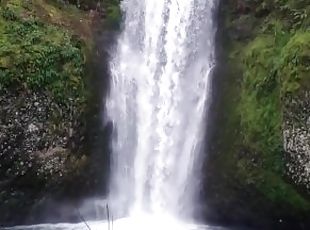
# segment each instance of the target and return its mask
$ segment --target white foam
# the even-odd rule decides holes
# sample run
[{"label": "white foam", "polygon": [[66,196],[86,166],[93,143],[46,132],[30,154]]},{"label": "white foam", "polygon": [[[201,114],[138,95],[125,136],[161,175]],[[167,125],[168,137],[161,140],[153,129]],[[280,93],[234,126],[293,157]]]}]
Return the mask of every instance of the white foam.
[{"label": "white foam", "polygon": [[215,30],[212,16],[217,4],[217,0],[122,0],[122,6],[125,13],[124,29],[119,39],[110,64],[112,79],[110,95],[106,104],[108,118],[114,122],[115,132],[113,142],[111,194],[109,198],[113,214],[120,216],[138,211],[155,215],[164,214],[190,216],[194,210],[196,189],[199,185],[199,171],[204,133],[204,124],[207,114],[207,107],[210,94],[211,69],[214,65],[214,40]]},{"label": "white foam", "polygon": [[157,216],[140,213],[136,213],[136,214],[130,217],[120,219],[108,222],[104,221],[88,221],[85,223],[70,224],[68,223],[50,224],[46,224],[27,226],[21,226],[10,228],[4,228],[4,230],[89,230],[89,228],[92,230],[160,230],[220,230],[224,230],[224,228],[212,226],[189,224],[184,223],[170,216],[166,215],[159,215]]}]

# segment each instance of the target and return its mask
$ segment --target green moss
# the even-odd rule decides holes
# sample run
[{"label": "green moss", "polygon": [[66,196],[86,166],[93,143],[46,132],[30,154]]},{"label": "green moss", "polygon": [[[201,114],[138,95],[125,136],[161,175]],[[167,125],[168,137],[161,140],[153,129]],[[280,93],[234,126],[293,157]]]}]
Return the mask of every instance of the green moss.
[{"label": "green moss", "polygon": [[281,56],[281,70],[283,84],[282,85],[282,90],[283,94],[296,92],[299,88],[309,88],[310,84],[309,83],[310,61],[310,31],[297,31],[290,39],[286,46],[282,49]]},{"label": "green moss", "polygon": [[108,25],[115,28],[119,28],[121,20],[122,15],[120,5],[120,0],[107,0],[109,1],[105,1],[104,4],[106,9],[107,17],[107,21]]},{"label": "green moss", "polygon": [[284,162],[282,128],[284,112],[283,104],[287,94],[295,94],[303,90],[310,90],[310,80],[309,75],[310,58],[309,11],[309,7],[304,0],[288,0],[284,1],[272,0],[268,1],[258,0],[256,1],[243,1],[248,7],[249,12],[245,13],[240,10],[235,1],[230,1],[227,6],[226,12],[228,16],[225,21],[226,27],[228,32],[251,25],[251,32],[248,36],[244,37],[233,34],[228,42],[228,58],[230,69],[234,70],[239,67],[240,74],[231,72],[229,77],[234,81],[225,90],[225,112],[230,116],[226,116],[222,125],[220,138],[222,138],[218,163],[229,173],[235,172],[235,178],[243,187],[253,186],[264,195],[266,199],[276,204],[286,205],[296,212],[300,211],[305,212],[310,210],[310,200],[306,198],[292,185],[284,177]]},{"label": "green moss", "polygon": [[235,171],[237,178],[241,179],[243,185],[248,186],[255,186],[259,192],[265,196],[267,200],[271,201],[277,206],[289,206],[293,211],[298,212],[304,212],[310,211],[310,202],[299,193],[293,186],[283,179],[282,175],[277,172],[272,171],[259,166],[245,158],[240,158],[236,164],[236,171]]},{"label": "green moss", "polygon": [[80,101],[84,100],[84,85],[83,80],[85,60],[81,45],[69,31],[61,27],[44,22],[37,17],[33,12],[33,8],[24,6],[21,1],[9,1],[5,6],[1,6],[0,11],[0,27],[1,31],[0,40],[0,89],[13,86],[17,88],[21,88],[33,90],[44,90],[48,91],[58,100],[65,101],[68,97],[79,98]]},{"label": "green moss", "polygon": [[282,177],[275,173],[267,171],[260,171],[259,173],[263,179],[260,181],[259,188],[270,200],[279,204],[286,202],[293,208],[296,210],[306,211],[310,211],[310,202],[308,201],[304,198],[297,192],[293,186],[285,182]]},{"label": "green moss", "polygon": [[[243,175],[248,175],[246,180],[253,180],[257,182],[257,187],[269,198],[275,201],[281,200],[297,206],[308,205],[298,194],[295,190],[284,181],[282,177],[283,169],[283,161],[282,119],[283,115],[282,106],[282,98],[285,93],[297,90],[300,86],[301,78],[306,70],[305,66],[300,64],[302,59],[305,60],[305,54],[309,50],[308,45],[310,40],[307,32],[298,33],[291,33],[283,30],[283,27],[277,22],[271,25],[273,25],[269,33],[265,31],[259,35],[245,47],[242,59],[244,73],[241,94],[241,99],[238,105],[243,140],[241,144],[254,153],[259,153],[259,158],[265,171],[261,171],[252,177],[248,172],[254,169],[248,168]],[[264,183],[260,183],[263,179]],[[305,53],[301,50],[306,50]]]},{"label": "green moss", "polygon": [[111,25],[118,26],[119,26],[121,16],[121,12],[119,6],[117,5],[112,5],[107,8],[108,16],[108,21]]},{"label": "green moss", "polygon": [[[256,152],[261,152],[261,158],[266,159],[281,159],[276,155],[280,153],[281,145],[281,127],[282,119],[281,115],[279,79],[277,72],[277,53],[278,53],[275,41],[271,36],[261,35],[263,36],[258,37],[245,48],[243,59],[244,76],[242,85],[241,100],[239,106],[239,111],[241,119],[241,124],[243,132],[243,144],[247,146]],[[265,164],[264,167],[273,167],[278,171],[281,167],[281,161],[276,164]]]}]

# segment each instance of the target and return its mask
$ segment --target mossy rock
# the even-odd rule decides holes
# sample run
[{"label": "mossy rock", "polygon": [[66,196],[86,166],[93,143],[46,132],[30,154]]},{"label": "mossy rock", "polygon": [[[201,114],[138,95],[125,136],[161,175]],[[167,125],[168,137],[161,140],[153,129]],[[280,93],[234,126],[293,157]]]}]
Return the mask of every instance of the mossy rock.
[{"label": "mossy rock", "polygon": [[281,72],[283,80],[282,90],[284,94],[287,93],[293,93],[301,88],[310,90],[310,31],[297,31],[291,38],[283,49],[281,53],[282,61],[282,70]]},{"label": "mossy rock", "polygon": [[[288,98],[295,98],[309,90],[310,80],[309,68],[310,40],[308,26],[309,5],[304,1],[279,1],[275,0],[265,1],[261,0],[249,1],[243,1],[225,1],[222,10],[225,17],[224,24],[224,29],[227,63],[225,63],[229,68],[225,81],[231,81],[220,92],[224,94],[223,113],[228,114],[220,122],[217,138],[218,146],[216,147],[217,155],[213,156],[212,163],[215,168],[220,168],[223,180],[233,180],[236,185],[230,187],[233,193],[241,193],[243,187],[245,191],[250,188],[263,196],[259,198],[262,202],[269,202],[276,207],[284,207],[283,213],[297,217],[300,213],[303,219],[310,211],[310,197],[286,176],[285,165],[286,161],[285,156],[283,134],[283,124]],[[252,29],[248,35],[238,34],[231,36],[231,32],[240,33],[247,25],[251,25]],[[244,3],[246,7],[244,11],[239,7]],[[231,173],[236,175],[230,178]],[[266,11],[262,16],[261,11]],[[277,214],[277,209],[272,211]]]}]

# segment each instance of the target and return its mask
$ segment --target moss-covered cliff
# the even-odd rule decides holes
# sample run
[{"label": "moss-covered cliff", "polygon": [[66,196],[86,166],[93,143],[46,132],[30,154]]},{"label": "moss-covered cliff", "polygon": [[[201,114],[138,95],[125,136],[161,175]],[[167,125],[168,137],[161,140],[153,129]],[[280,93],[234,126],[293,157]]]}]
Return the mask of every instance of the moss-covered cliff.
[{"label": "moss-covered cliff", "polygon": [[[0,214],[0,224],[19,224],[24,222],[32,211],[40,213],[39,205],[44,206],[45,200],[52,198],[59,198],[66,196],[72,199],[99,190],[93,189],[103,177],[103,161],[108,164],[102,152],[95,157],[91,156],[92,148],[89,143],[95,143],[100,131],[99,127],[90,134],[88,130],[89,124],[99,113],[99,108],[95,101],[88,103],[94,96],[90,84],[94,77],[93,61],[100,52],[95,49],[95,33],[103,19],[112,26],[118,25],[120,15],[118,1],[110,0],[100,4],[92,4],[96,1],[80,1],[83,5],[78,6],[69,4],[65,1],[41,0],[26,1],[20,0],[6,0],[0,2]],[[29,222],[41,220],[29,218]],[[95,160],[97,165],[93,164]]]},{"label": "moss-covered cliff", "polygon": [[[220,64],[227,67],[227,71],[218,71],[222,82],[218,93],[222,99],[217,108],[220,114],[214,140],[214,152],[210,154],[210,166],[212,172],[222,170],[216,178],[217,184],[222,179],[223,185],[212,185],[210,203],[215,203],[219,213],[226,215],[228,221],[248,220],[250,224],[255,225],[255,220],[269,218],[275,227],[284,227],[286,223],[290,223],[298,229],[309,220],[310,215],[309,182],[310,177],[309,170],[310,159],[309,142],[310,127],[309,123],[310,109],[308,101],[309,89],[310,39],[309,22],[310,6],[308,1],[298,0],[258,0],[254,1],[240,0],[223,0],[220,11],[221,29],[220,36],[222,41],[219,45],[223,55]],[[236,210],[238,214],[229,216],[224,209],[228,206]],[[226,196],[226,200],[214,197]]]}]

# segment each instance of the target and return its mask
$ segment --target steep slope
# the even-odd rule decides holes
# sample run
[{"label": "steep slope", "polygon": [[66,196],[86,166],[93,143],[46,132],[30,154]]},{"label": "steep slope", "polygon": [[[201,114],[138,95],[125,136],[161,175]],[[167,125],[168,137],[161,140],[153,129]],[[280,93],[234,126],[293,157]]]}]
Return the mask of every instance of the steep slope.
[{"label": "steep slope", "polygon": [[0,214],[0,223],[15,224],[22,222],[36,205],[44,203],[48,196],[61,197],[65,195],[76,197],[86,193],[94,184],[96,179],[85,181],[89,174],[93,171],[90,158],[90,152],[86,147],[87,103],[91,95],[86,87],[92,74],[87,68],[94,45],[93,32],[93,26],[100,16],[98,10],[82,11],[74,6],[53,1],[36,0],[32,1],[8,0],[0,2]]},{"label": "steep slope", "polygon": [[[219,113],[214,141],[214,151],[209,160],[212,174],[219,173],[216,177],[208,176],[211,181],[224,181],[218,185],[211,185],[210,199],[210,203],[215,205],[218,212],[226,216],[227,221],[236,221],[245,220],[254,225],[260,219],[270,219],[274,226],[281,228],[290,223],[297,229],[301,228],[309,219],[310,202],[309,195],[309,167],[310,163],[309,138],[310,129],[309,122],[310,109],[309,102],[310,26],[309,16],[310,10],[308,1],[299,0],[290,1],[264,0],[248,1],[244,0],[234,1],[227,0],[222,2],[220,18],[223,28],[219,36],[223,37],[220,47],[222,55],[221,64],[227,67],[226,71],[220,70],[218,75],[222,82],[218,93],[222,101],[215,107]],[[235,210],[234,214],[226,213],[227,206]],[[226,197],[224,200],[218,197]]]}]

